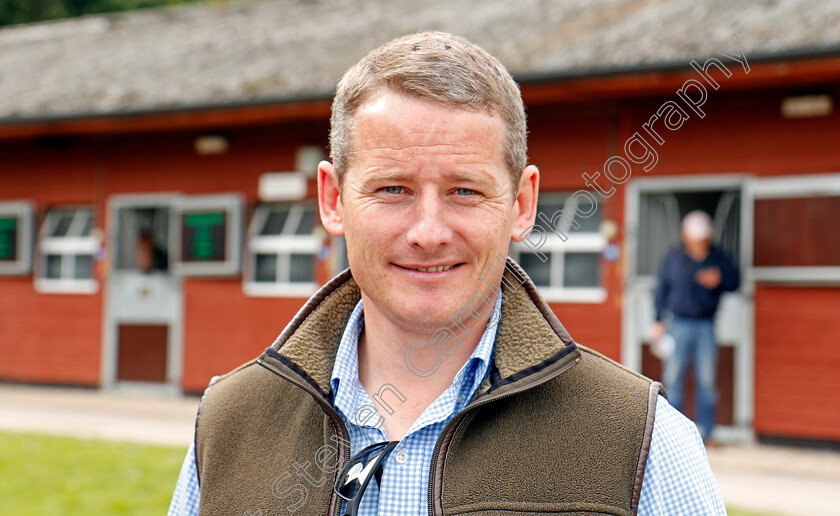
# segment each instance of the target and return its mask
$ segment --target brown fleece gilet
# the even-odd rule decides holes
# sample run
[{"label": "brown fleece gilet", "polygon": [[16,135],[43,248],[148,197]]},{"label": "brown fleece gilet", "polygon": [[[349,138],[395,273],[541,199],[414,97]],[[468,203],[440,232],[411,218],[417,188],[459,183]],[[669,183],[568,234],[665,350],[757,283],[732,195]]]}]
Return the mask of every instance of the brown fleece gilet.
[{"label": "brown fleece gilet", "polygon": [[[515,262],[508,260],[503,305],[494,354],[494,367],[467,408],[448,424],[438,439],[438,451],[432,459],[429,510],[436,515],[501,515],[594,514],[627,515],[636,513],[650,443],[657,395],[661,386],[574,342]],[[196,423],[196,456],[201,489],[200,515],[337,515],[339,501],[331,492],[337,471],[349,456],[346,427],[331,406],[330,377],[340,338],[360,293],[347,271],[316,292],[266,353],[225,376],[213,379],[204,396]]]}]

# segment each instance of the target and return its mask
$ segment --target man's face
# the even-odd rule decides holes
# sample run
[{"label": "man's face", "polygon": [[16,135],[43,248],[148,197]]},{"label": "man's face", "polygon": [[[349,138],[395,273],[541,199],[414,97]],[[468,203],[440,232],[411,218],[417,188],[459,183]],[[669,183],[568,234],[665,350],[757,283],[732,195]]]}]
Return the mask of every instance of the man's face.
[{"label": "man's face", "polygon": [[688,235],[685,231],[681,231],[681,237],[687,251],[691,254],[699,256],[704,256],[709,252],[711,245],[711,238],[706,238],[696,239]]},{"label": "man's face", "polygon": [[515,238],[533,223],[539,174],[533,166],[525,169],[516,194],[504,160],[505,126],[500,118],[485,112],[453,108],[392,93],[382,93],[360,106],[355,115],[354,156],[344,178],[339,196],[335,190],[335,175],[330,164],[323,162],[318,176],[323,225],[334,235],[345,235],[350,266],[362,292],[367,316],[372,309],[403,330],[424,335],[451,324],[448,320],[478,291],[486,292],[492,300],[496,294],[479,278],[489,262],[496,262],[496,255],[506,257],[510,238]]}]

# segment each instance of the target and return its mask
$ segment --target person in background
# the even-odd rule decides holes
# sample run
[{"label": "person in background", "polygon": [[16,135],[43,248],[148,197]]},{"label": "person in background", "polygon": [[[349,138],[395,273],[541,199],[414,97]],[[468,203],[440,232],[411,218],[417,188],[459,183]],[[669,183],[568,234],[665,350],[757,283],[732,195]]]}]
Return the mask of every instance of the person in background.
[{"label": "person in background", "polygon": [[166,271],[168,267],[168,259],[165,251],[163,250],[155,243],[153,235],[149,230],[143,230],[138,236],[136,247],[136,266],[142,273],[149,273],[153,271]]},{"label": "person in background", "polygon": [[689,365],[693,361],[696,389],[697,421],[706,444],[710,444],[715,422],[715,413],[717,402],[716,377],[718,352],[714,329],[714,318],[722,293],[736,290],[741,282],[738,268],[727,254],[712,245],[713,224],[708,214],[696,209],[683,218],[681,234],[682,244],[667,254],[660,269],[655,296],[656,321],[652,329],[652,341],[657,344],[667,331],[663,319],[667,311],[672,315],[668,330],[674,341],[674,350],[663,359],[663,380],[671,405],[684,413],[685,378]]}]

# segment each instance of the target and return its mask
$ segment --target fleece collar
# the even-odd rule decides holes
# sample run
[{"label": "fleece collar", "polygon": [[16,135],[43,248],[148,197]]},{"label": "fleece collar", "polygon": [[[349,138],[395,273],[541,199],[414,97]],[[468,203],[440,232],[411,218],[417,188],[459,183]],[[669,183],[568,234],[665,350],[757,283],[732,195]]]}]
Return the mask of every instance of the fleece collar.
[{"label": "fleece collar", "polygon": [[[564,357],[563,363],[580,354],[576,345],[523,270],[509,257],[504,272],[505,279],[502,283],[503,302],[496,340],[493,371],[479,388],[479,395],[501,388],[519,390],[531,384],[542,383],[566,368],[550,367]],[[313,386],[328,400],[331,396],[331,373],[345,327],[356,305],[361,298],[360,290],[348,269],[323,286],[303,307],[263,355],[264,360],[280,360],[291,371]]]}]

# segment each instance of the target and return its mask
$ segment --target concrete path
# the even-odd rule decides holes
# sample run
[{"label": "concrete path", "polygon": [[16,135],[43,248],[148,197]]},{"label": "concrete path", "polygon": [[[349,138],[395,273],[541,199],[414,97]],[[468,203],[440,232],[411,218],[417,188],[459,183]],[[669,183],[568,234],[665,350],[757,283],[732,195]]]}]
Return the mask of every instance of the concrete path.
[{"label": "concrete path", "polygon": [[107,392],[92,389],[28,386],[0,383],[0,429],[9,431],[42,433],[114,440],[122,440],[161,445],[188,447],[193,437],[195,417],[199,401],[199,397],[177,397],[156,395],[138,390]]},{"label": "concrete path", "polygon": [[[140,391],[105,392],[90,389],[39,387],[0,383],[0,430],[67,435],[187,447],[192,439],[198,397],[177,397],[156,395]],[[798,449],[763,445],[727,446],[710,449],[708,455],[727,506],[788,516],[840,516],[840,452]]]},{"label": "concrete path", "polygon": [[746,446],[724,446],[707,450],[709,460],[727,506],[791,516],[840,516],[840,451],[816,450],[763,445]]}]

